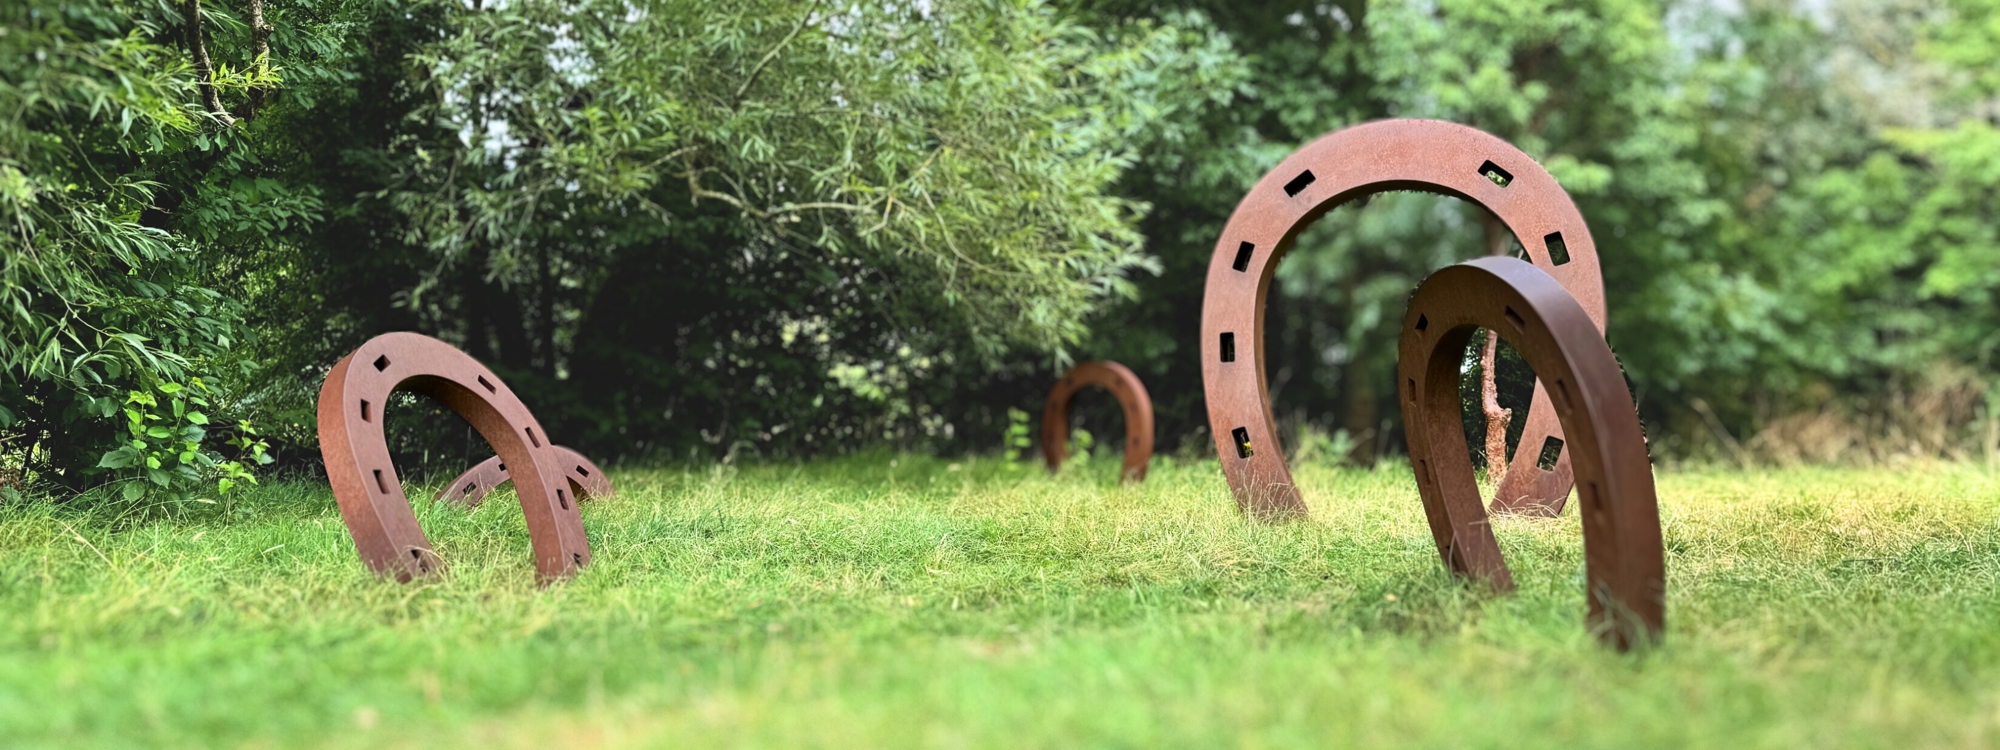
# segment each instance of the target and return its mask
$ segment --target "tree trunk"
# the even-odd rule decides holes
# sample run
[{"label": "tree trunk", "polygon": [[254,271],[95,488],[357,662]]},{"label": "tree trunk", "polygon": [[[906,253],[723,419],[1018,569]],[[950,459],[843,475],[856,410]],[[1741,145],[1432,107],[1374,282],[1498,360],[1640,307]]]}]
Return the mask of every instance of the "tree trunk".
[{"label": "tree trunk", "polygon": [[186,43],[189,49],[197,79],[197,86],[206,109],[226,125],[234,125],[235,119],[222,104],[213,81],[213,66],[205,45],[204,34],[204,20],[199,0],[187,0],[182,8],[186,23]]},{"label": "tree trunk", "polygon": [[[1485,454],[1489,481],[1497,487],[1504,478],[1508,468],[1506,445],[1512,412],[1500,406],[1497,397],[1497,348],[1500,338],[1495,331],[1487,330],[1480,360],[1481,380],[1481,405],[1486,424]],[[1485,224],[1488,254],[1497,256],[1505,253],[1508,247],[1509,231],[1498,218],[1488,214]]]},{"label": "tree trunk", "polygon": [[538,356],[535,363],[539,372],[552,380],[558,371],[556,344],[557,327],[555,305],[557,286],[553,265],[552,252],[547,241],[536,242],[537,272],[536,329],[533,333],[538,351]]}]

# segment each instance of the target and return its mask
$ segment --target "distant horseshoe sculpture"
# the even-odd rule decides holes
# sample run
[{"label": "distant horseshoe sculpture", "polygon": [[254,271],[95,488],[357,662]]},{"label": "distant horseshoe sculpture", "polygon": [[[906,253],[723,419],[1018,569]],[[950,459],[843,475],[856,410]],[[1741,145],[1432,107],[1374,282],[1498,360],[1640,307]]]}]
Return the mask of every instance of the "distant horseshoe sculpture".
[{"label": "distant horseshoe sculpture", "polygon": [[[1549,388],[1551,406],[1568,439],[1583,524],[1590,625],[1602,640],[1621,649],[1658,638],[1664,627],[1665,565],[1655,486],[1643,433],[1621,370],[1596,323],[1557,280],[1530,263],[1507,257],[1489,257],[1442,269],[1424,281],[1413,295],[1401,332],[1397,387],[1412,466],[1439,553],[1449,570],[1489,582],[1496,590],[1512,590],[1513,582],[1483,509],[1461,422],[1460,369],[1467,343],[1480,327],[1497,332],[1520,352]],[[1534,455],[1533,443],[1523,443],[1519,454]],[[1547,436],[1550,445],[1564,446],[1559,437]]]},{"label": "distant horseshoe sculpture", "polygon": [[415,333],[389,333],[370,340],[336,364],[324,382],[318,401],[317,422],[323,460],[344,520],[365,563],[376,572],[403,581],[434,574],[444,567],[417,522],[391,462],[383,431],[383,413],[390,395],[399,389],[426,394],[465,418],[497,452],[515,481],[531,539],[538,576],[544,583],[575,574],[592,559],[578,510],[565,477],[563,459],[525,405],[492,372],[471,357],[441,341]]},{"label": "distant horseshoe sculpture", "polygon": [[[1328,210],[1355,198],[1386,191],[1413,190],[1444,194],[1474,202],[1496,215],[1522,242],[1531,261],[1550,274],[1574,297],[1600,332],[1605,322],[1605,302],[1598,255],[1585,222],[1568,195],[1539,164],[1506,142],[1476,129],[1439,120],[1391,120],[1364,124],[1334,132],[1298,150],[1260,180],[1240,202],[1217,242],[1206,281],[1202,317],[1202,370],[1211,430],[1226,476],[1241,508],[1258,517],[1302,515],[1307,509],[1280,451],[1264,368],[1264,310],[1273,271],[1297,234]],[[1494,501],[1495,510],[1546,515],[1559,514],[1573,483],[1568,457],[1559,455],[1552,469],[1543,470],[1534,451],[1521,450],[1516,455]],[[1544,387],[1538,381],[1520,445],[1536,446],[1561,432]]]},{"label": "distant horseshoe sculpture", "polygon": [[[490,492],[511,480],[504,461],[496,455],[482,462],[458,477],[438,493],[434,500],[470,508],[477,507]],[[554,446],[564,476],[574,497],[579,501],[616,495],[615,490],[600,468],[577,451],[563,446]]]},{"label": "distant horseshoe sculpture", "polygon": [[1076,392],[1085,386],[1097,385],[1111,392],[1123,409],[1127,434],[1122,476],[1124,480],[1139,482],[1144,480],[1153,450],[1154,417],[1150,398],[1142,382],[1124,365],[1111,361],[1090,361],[1075,366],[1053,387],[1046,400],[1042,420],[1041,439],[1045,459],[1050,470],[1055,471],[1067,458],[1070,406]]}]

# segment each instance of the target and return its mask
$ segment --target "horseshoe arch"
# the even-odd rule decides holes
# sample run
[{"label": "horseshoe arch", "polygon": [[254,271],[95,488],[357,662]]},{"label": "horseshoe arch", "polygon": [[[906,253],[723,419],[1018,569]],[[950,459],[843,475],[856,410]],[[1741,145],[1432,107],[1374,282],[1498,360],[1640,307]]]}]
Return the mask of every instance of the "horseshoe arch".
[{"label": "horseshoe arch", "polygon": [[578,512],[563,475],[562,460],[529,410],[494,373],[465,353],[437,339],[413,333],[392,333],[374,337],[336,364],[324,382],[318,399],[317,423],[323,461],[343,517],[363,561],[377,573],[404,581],[433,574],[444,567],[421,529],[398,480],[384,437],[382,416],[390,394],[402,390],[427,394],[467,420],[511,468],[527,523],[539,578],[544,582],[573,575],[592,558]]},{"label": "horseshoe arch", "polygon": [[1154,416],[1150,398],[1143,384],[1130,369],[1115,361],[1102,360],[1081,363],[1068,372],[1052,389],[1046,400],[1042,420],[1041,439],[1045,461],[1052,472],[1067,458],[1070,407],[1076,392],[1084,386],[1095,385],[1110,391],[1122,407],[1127,431],[1122,479],[1137,482],[1144,480],[1153,450]]},{"label": "horseshoe arch", "polygon": [[1400,335],[1397,385],[1412,467],[1440,556],[1452,572],[1488,581],[1496,590],[1512,590],[1513,582],[1482,505],[1463,432],[1458,378],[1465,348],[1477,328],[1496,331],[1515,347],[1549,386],[1551,407],[1568,439],[1583,525],[1590,626],[1602,640],[1621,649],[1657,638],[1663,630],[1665,587],[1664,553],[1655,487],[1643,432],[1619,365],[1595,322],[1555,279],[1535,266],[1510,257],[1487,257],[1440,270],[1421,283],[1412,298]]},{"label": "horseshoe arch", "polygon": [[[1205,285],[1201,339],[1202,372],[1210,425],[1224,472],[1240,507],[1254,516],[1280,518],[1307,512],[1279,448],[1264,365],[1264,314],[1272,273],[1298,233],[1327,211],[1355,198],[1392,190],[1416,190],[1456,197],[1479,205],[1498,217],[1521,241],[1529,257],[1574,297],[1601,332],[1606,318],[1599,257],[1586,224],[1568,195],[1538,163],[1505,141],[1471,127],[1434,120],[1386,120],[1338,130],[1294,152],[1256,184],[1237,206],[1215,246]],[[1552,470],[1542,470],[1532,450],[1519,450],[1495,496],[1495,510],[1553,516],[1561,511],[1573,482],[1568,456],[1560,456]],[[1542,383],[1537,382],[1520,445],[1537,445],[1561,432]]]},{"label": "horseshoe arch", "polygon": [[[434,501],[460,505],[469,509],[477,507],[485,497],[500,485],[512,481],[502,457],[496,455],[485,460],[462,474],[444,488],[434,497]],[[615,496],[615,490],[601,469],[579,452],[564,446],[554,446],[563,474],[574,497],[579,501]]]}]

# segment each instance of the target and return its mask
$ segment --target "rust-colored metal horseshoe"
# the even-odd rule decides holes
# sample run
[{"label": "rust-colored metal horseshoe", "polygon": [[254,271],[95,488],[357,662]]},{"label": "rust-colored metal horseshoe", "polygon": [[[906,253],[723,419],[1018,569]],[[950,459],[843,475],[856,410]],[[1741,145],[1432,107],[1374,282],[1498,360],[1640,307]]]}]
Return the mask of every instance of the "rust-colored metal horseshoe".
[{"label": "rust-colored metal horseshoe", "polygon": [[1551,462],[1551,451],[1572,456],[1583,527],[1590,625],[1600,638],[1621,649],[1656,638],[1662,633],[1665,607],[1665,564],[1655,485],[1643,433],[1620,367],[1595,322],[1553,277],[1531,264],[1513,258],[1489,257],[1442,269],[1424,281],[1412,297],[1401,334],[1397,383],[1411,462],[1440,557],[1451,571],[1487,581],[1497,590],[1512,590],[1513,582],[1483,509],[1461,422],[1460,369],[1469,339],[1480,328],[1496,331],[1519,351],[1550,390],[1552,407],[1569,441],[1549,436],[1543,444],[1524,444],[1519,452]]},{"label": "rust-colored metal horseshoe", "polygon": [[[1259,517],[1290,517],[1307,511],[1280,451],[1264,368],[1264,310],[1273,270],[1297,234],[1323,213],[1351,199],[1383,191],[1412,190],[1445,194],[1476,203],[1498,217],[1521,241],[1533,263],[1550,273],[1579,303],[1600,331],[1605,323],[1605,303],[1598,256],[1586,224],[1568,195],[1538,163],[1503,140],[1467,126],[1431,120],[1388,120],[1338,130],[1298,150],[1260,180],[1240,202],[1217,242],[1207,277],[1202,318],[1202,369],[1211,430],[1228,481],[1242,509]],[[1550,470],[1541,469],[1532,450],[1519,450],[1494,500],[1495,510],[1546,515],[1559,514],[1573,484],[1567,457]],[[1542,384],[1537,384],[1520,444],[1532,446],[1561,433]]]},{"label": "rust-colored metal horseshoe", "polygon": [[322,456],[339,508],[364,562],[378,573],[405,581],[437,572],[443,566],[418,524],[391,461],[383,433],[383,413],[390,395],[400,389],[429,395],[467,420],[511,469],[527,523],[539,578],[544,582],[572,575],[592,559],[579,514],[564,477],[563,460],[529,410],[494,373],[466,354],[441,341],[415,333],[389,333],[369,340],[334,366],[319,393],[317,419]]},{"label": "rust-colored metal horseshoe", "polygon": [[[461,475],[439,492],[433,500],[471,508],[477,507],[490,492],[511,479],[504,461],[496,455],[478,464]],[[578,452],[565,446],[554,446],[572,493],[578,501],[615,496],[615,490],[602,471],[595,464]]]},{"label": "rust-colored metal horseshoe", "polygon": [[1084,386],[1095,385],[1110,391],[1122,407],[1127,431],[1122,478],[1128,481],[1143,481],[1153,452],[1154,416],[1150,398],[1143,384],[1130,369],[1115,361],[1102,360],[1081,363],[1068,372],[1052,389],[1046,400],[1042,420],[1041,440],[1045,461],[1052,472],[1067,459],[1070,406],[1076,392]]}]

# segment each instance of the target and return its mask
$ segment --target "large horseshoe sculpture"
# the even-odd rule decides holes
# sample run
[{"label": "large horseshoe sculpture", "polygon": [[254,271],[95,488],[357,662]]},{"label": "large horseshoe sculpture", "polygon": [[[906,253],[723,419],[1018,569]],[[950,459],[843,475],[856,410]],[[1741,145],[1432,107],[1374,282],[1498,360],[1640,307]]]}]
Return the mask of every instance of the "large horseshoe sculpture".
[{"label": "large horseshoe sculpture", "polygon": [[390,333],[371,339],[334,366],[324,382],[318,401],[318,430],[324,464],[343,518],[365,563],[379,573],[405,581],[437,572],[443,567],[417,522],[397,476],[384,439],[383,412],[393,391],[406,390],[429,395],[467,420],[511,469],[528,527],[539,577],[544,582],[572,575],[590,562],[590,552],[577,507],[564,476],[562,459],[528,409],[495,374],[466,354],[436,339],[413,333]]},{"label": "large horseshoe sculpture", "polygon": [[[477,507],[490,492],[511,480],[504,461],[496,455],[476,465],[458,477],[437,494],[433,501],[459,505],[469,508]],[[615,495],[615,490],[601,469],[577,451],[564,446],[554,446],[565,478],[574,497],[579,501]]]},{"label": "large horseshoe sculpture", "polygon": [[[1450,571],[1488,581],[1496,590],[1512,590],[1513,582],[1490,527],[1470,461],[1461,419],[1460,370],[1466,345],[1477,328],[1495,331],[1513,344],[1549,387],[1553,410],[1567,437],[1579,492],[1584,536],[1589,622],[1601,639],[1621,649],[1656,638],[1662,633],[1665,604],[1665,566],[1655,487],[1641,426],[1618,364],[1595,322],[1556,280],[1535,266],[1513,258],[1489,257],[1442,269],[1424,281],[1412,297],[1400,340],[1397,384],[1411,461],[1438,551]],[[1534,456],[1540,444],[1523,443],[1519,453]],[[1561,439],[1550,435],[1544,440],[1561,447]]]},{"label": "large horseshoe sculpture", "polygon": [[[1334,132],[1298,150],[1265,177],[1241,200],[1218,241],[1207,277],[1202,318],[1203,377],[1211,428],[1227,479],[1242,509],[1262,518],[1304,514],[1306,507],[1286,466],[1275,429],[1264,366],[1264,310],[1272,273],[1297,234],[1321,214],[1353,198],[1390,190],[1416,190],[1450,195],[1479,204],[1499,218],[1521,240],[1532,262],[1547,271],[1576,299],[1601,332],[1606,316],[1599,259],[1585,222],[1567,194],[1540,165],[1508,143],[1471,127],[1430,120],[1391,120],[1360,125]],[[1559,514],[1573,483],[1567,456],[1559,456],[1552,470],[1541,469],[1534,450],[1519,450],[1494,500],[1495,510],[1550,515]],[[1561,433],[1543,386],[1538,381],[1520,445],[1533,446]]]},{"label": "large horseshoe sculpture", "polygon": [[1122,478],[1129,481],[1143,481],[1153,452],[1154,418],[1150,397],[1141,381],[1124,365],[1111,361],[1091,361],[1077,365],[1053,387],[1045,402],[1041,434],[1044,456],[1051,471],[1056,470],[1067,457],[1070,407],[1076,392],[1084,386],[1097,385],[1110,391],[1122,406],[1127,432]]}]

